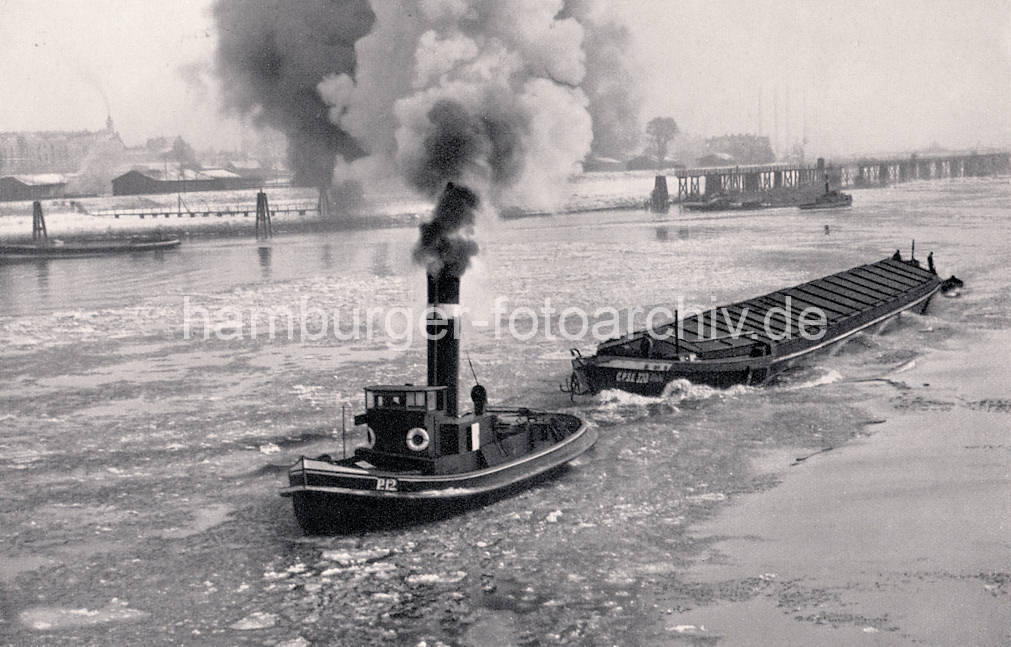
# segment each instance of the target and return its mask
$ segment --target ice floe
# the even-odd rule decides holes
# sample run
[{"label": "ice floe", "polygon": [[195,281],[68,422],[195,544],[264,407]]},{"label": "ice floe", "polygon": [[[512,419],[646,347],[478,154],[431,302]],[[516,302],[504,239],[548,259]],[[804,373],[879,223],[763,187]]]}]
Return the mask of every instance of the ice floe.
[{"label": "ice floe", "polygon": [[443,574],[414,574],[407,577],[405,581],[409,584],[431,585],[438,584],[449,584],[462,581],[468,575],[463,571],[457,571]]},{"label": "ice floe", "polygon": [[43,606],[32,607],[21,612],[19,618],[22,624],[34,630],[42,631],[75,628],[109,623],[141,620],[149,616],[147,612],[129,608],[126,602],[114,597],[104,608],[96,609]]},{"label": "ice floe", "polygon": [[257,611],[250,614],[244,618],[230,625],[230,628],[237,630],[253,630],[273,627],[278,623],[278,616],[275,614]]}]

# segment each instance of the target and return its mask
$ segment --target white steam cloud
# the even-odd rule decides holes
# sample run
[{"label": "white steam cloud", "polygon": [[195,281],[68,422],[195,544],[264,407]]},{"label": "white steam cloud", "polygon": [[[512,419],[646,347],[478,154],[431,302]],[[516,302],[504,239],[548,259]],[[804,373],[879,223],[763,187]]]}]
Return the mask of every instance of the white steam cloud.
[{"label": "white steam cloud", "polygon": [[[330,121],[357,140],[368,156],[338,171],[375,182],[393,169],[414,188],[436,198],[446,182],[460,183],[497,206],[554,207],[567,178],[590,151],[594,131],[587,96],[580,86],[586,76],[583,26],[573,17],[565,17],[563,0],[476,0],[417,0],[398,3],[374,3],[375,22],[370,32],[355,43],[356,65],[353,80],[349,74],[330,75],[318,85],[319,94],[330,107]],[[449,142],[436,141],[449,133]]]}]

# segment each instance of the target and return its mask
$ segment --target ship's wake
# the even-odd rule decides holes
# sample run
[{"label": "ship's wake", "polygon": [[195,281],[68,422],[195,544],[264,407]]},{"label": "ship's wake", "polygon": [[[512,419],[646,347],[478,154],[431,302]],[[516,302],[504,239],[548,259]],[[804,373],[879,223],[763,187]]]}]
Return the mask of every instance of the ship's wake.
[{"label": "ship's wake", "polygon": [[644,417],[678,413],[682,407],[690,403],[694,404],[713,399],[720,399],[737,396],[752,391],[753,387],[736,385],[723,389],[693,383],[685,379],[677,379],[666,385],[662,393],[656,397],[631,393],[617,389],[603,390],[593,398],[592,408],[587,412],[590,418],[600,424],[616,424],[633,421]]}]

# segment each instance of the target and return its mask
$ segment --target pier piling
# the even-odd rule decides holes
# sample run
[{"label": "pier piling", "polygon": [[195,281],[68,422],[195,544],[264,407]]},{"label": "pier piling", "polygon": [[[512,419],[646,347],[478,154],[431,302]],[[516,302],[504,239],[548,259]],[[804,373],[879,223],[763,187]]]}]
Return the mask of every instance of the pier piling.
[{"label": "pier piling", "polygon": [[267,196],[262,190],[257,195],[257,206],[255,226],[256,238],[271,238],[272,234],[270,212]]},{"label": "pier piling", "polygon": [[650,199],[650,210],[654,213],[667,213],[669,209],[670,201],[667,183],[665,175],[657,175],[655,178],[655,184]]},{"label": "pier piling", "polygon": [[43,212],[41,202],[37,200],[33,202],[33,224],[32,239],[35,244],[40,245],[45,245],[48,241],[48,236]]}]

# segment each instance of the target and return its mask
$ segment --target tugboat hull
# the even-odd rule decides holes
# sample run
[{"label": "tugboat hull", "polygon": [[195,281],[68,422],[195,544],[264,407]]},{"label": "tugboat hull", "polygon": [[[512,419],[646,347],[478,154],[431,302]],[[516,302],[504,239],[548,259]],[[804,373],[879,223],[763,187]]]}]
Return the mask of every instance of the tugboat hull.
[{"label": "tugboat hull", "polygon": [[[534,443],[534,450],[477,470],[452,474],[432,474],[376,469],[359,454],[354,457],[337,461],[303,458],[289,470],[289,486],[281,491],[281,496],[292,497],[295,515],[301,528],[308,534],[335,534],[375,528],[397,526],[444,517],[515,493],[560,471],[567,463],[592,447],[598,437],[596,429],[587,427],[579,418],[562,414],[548,414],[555,420],[563,420],[558,438],[539,439],[523,437],[518,444],[525,448]],[[495,461],[497,456],[520,449],[515,443],[502,442],[488,451],[483,462]],[[500,415],[517,413],[503,410]]]},{"label": "tugboat hull", "polygon": [[852,206],[852,195],[833,191],[828,191],[824,194],[819,196],[812,202],[800,204],[798,208],[802,210],[829,209],[848,207]]},{"label": "tugboat hull", "polygon": [[798,208],[802,210],[816,210],[831,209],[849,207],[852,205],[852,199],[850,196],[849,198],[832,202],[816,203],[807,203],[799,205]]},{"label": "tugboat hull", "polygon": [[295,516],[299,526],[306,535],[335,535],[408,526],[447,518],[514,495],[538,483],[554,478],[567,468],[565,464],[552,467],[542,473],[497,489],[477,494],[454,496],[413,498],[369,496],[340,491],[336,492],[321,491],[317,488],[293,488],[291,495]]}]

